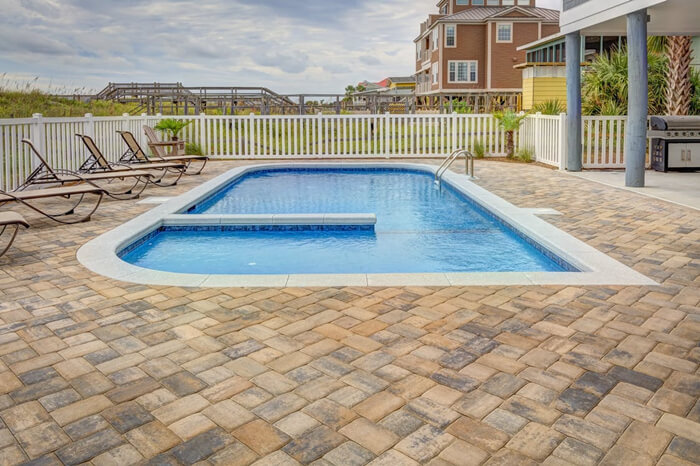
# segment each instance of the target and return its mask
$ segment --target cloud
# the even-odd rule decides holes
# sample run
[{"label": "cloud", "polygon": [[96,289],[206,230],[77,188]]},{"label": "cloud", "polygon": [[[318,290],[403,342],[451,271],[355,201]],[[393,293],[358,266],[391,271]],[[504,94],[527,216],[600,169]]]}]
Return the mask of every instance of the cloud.
[{"label": "cloud", "polygon": [[16,76],[41,76],[44,83],[100,89],[110,81],[182,82],[190,86],[264,86],[283,93],[341,93],[348,83],[414,73],[414,38],[421,22],[435,9],[435,0],[343,0],[51,0],[0,0],[0,72]]}]

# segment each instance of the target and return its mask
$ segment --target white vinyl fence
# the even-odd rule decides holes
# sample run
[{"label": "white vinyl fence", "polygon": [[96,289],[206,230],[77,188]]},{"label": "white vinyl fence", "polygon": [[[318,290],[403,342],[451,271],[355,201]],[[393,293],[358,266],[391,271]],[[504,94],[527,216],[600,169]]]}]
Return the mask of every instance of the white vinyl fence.
[{"label": "white vinyl fence", "polygon": [[[329,158],[416,158],[445,157],[458,148],[472,151],[478,142],[484,146],[487,156],[503,156],[506,152],[506,138],[492,115],[455,114],[444,115],[378,115],[242,116],[177,116],[172,118],[193,121],[183,130],[180,137],[201,147],[205,154],[220,159],[297,159]],[[142,125],[154,126],[164,115],[148,116],[94,117],[89,114],[81,118],[45,118],[37,114],[31,119],[0,119],[0,190],[11,190],[20,185],[36,164],[26,146],[21,143],[22,138],[30,138],[55,168],[77,169],[88,155],[75,133],[91,135],[109,160],[116,161],[127,150],[116,130],[130,130],[147,151]],[[528,116],[516,136],[515,147],[531,149],[537,161],[563,169],[566,156],[566,115],[548,116],[538,114]],[[584,117],[584,166],[588,168],[619,168],[624,166],[624,117]]]}]

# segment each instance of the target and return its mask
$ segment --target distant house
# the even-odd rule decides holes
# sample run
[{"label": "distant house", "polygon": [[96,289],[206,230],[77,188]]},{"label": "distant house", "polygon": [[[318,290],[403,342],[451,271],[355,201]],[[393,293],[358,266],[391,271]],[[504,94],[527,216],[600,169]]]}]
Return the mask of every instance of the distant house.
[{"label": "distant house", "polygon": [[361,87],[365,89],[352,94],[354,106],[364,104],[378,112],[387,111],[390,104],[400,104],[405,111],[412,103],[416,84],[413,76],[409,77],[389,77],[376,83],[365,81],[359,83],[357,87]]},{"label": "distant house", "polygon": [[430,15],[420,27],[420,35],[414,39],[416,50],[416,94],[419,106],[438,102],[442,105],[455,99],[466,101],[476,109],[487,107],[496,99],[502,104],[514,106],[522,90],[522,72],[512,67],[525,61],[525,51],[519,51],[518,47],[558,32],[559,11],[535,7],[535,0],[441,0],[438,4],[438,12]]}]

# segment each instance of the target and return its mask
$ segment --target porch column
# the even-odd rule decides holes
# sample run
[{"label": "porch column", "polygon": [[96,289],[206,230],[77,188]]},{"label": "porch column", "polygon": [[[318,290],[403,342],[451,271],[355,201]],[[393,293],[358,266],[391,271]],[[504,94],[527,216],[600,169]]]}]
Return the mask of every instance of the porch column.
[{"label": "porch column", "polygon": [[647,10],[644,9],[627,15],[628,53],[628,72],[629,76],[628,99],[628,120],[626,130],[625,145],[626,187],[645,187],[646,142],[648,107],[648,77],[647,32]]},{"label": "porch column", "polygon": [[582,114],[581,91],[581,37],[579,31],[566,35],[566,62],[567,96],[567,160],[566,169],[569,171],[582,172]]}]

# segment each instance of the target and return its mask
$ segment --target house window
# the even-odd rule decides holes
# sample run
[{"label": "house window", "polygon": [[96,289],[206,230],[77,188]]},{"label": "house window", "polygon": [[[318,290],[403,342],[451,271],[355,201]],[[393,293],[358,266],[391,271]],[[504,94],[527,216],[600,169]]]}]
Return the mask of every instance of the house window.
[{"label": "house window", "polygon": [[438,50],[439,45],[438,40],[439,42],[439,28],[436,27],[433,31],[432,35],[433,49],[434,50]]},{"label": "house window", "polygon": [[487,5],[492,6],[500,6],[500,0],[487,0]]},{"label": "house window", "polygon": [[445,46],[448,47],[456,47],[456,26],[452,25],[447,25],[445,29]]},{"label": "house window", "polygon": [[510,6],[515,5],[515,0],[502,0],[502,5],[505,6]]},{"label": "house window", "polygon": [[448,12],[448,7],[447,5],[443,5],[440,10],[440,14],[446,15]]},{"label": "house window", "polygon": [[449,61],[448,63],[449,73],[448,82],[453,83],[478,83],[478,61]]},{"label": "house window", "polygon": [[420,61],[421,59],[421,44],[419,41],[416,45],[416,61]]},{"label": "house window", "polygon": [[513,26],[512,23],[497,23],[497,32],[496,43],[512,43],[513,39],[512,34],[512,30]]},{"label": "house window", "polygon": [[432,68],[432,84],[438,84],[439,82],[439,63],[435,62],[437,63],[433,63]]},{"label": "house window", "polygon": [[[456,0],[456,4],[459,5],[469,5],[469,0]],[[473,0],[472,3],[473,5],[482,4],[483,4],[483,0]],[[480,2],[482,3],[477,3]]]},{"label": "house window", "polygon": [[531,0],[518,0],[517,4],[521,6],[530,6],[531,4]]}]

